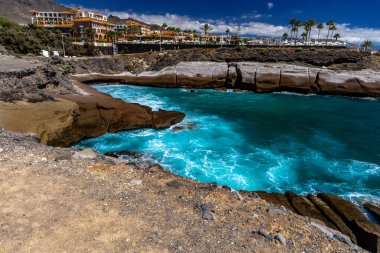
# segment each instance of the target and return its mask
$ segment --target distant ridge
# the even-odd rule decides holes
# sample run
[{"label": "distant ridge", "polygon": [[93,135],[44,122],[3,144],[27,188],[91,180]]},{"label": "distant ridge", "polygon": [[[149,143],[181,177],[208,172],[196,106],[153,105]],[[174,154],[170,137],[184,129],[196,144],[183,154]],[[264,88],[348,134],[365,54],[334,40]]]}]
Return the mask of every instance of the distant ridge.
[{"label": "distant ridge", "polygon": [[42,11],[61,11],[69,9],[62,5],[57,3],[53,0],[0,0],[0,15],[8,18],[18,23],[27,24],[31,23],[31,15],[30,10],[34,9]]}]

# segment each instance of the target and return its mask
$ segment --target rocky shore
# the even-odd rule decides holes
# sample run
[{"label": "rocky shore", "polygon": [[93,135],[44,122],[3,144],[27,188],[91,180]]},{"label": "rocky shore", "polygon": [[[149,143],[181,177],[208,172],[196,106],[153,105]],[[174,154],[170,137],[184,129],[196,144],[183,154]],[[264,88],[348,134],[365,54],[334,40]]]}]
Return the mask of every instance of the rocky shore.
[{"label": "rocky shore", "polygon": [[174,66],[165,68],[158,71],[148,71],[137,74],[133,74],[128,72],[114,75],[108,75],[95,73],[75,75],[76,80],[83,82],[118,82],[139,85],[144,85],[168,88],[182,87],[189,88],[225,88],[245,90],[256,92],[279,92],[283,91],[294,92],[305,94],[336,95],[354,96],[365,97],[365,96],[376,97],[380,96],[380,72],[371,70],[353,71],[336,71],[320,68],[313,68],[284,64],[248,62],[227,63],[211,62],[182,62]]},{"label": "rocky shore", "polygon": [[[126,164],[120,160],[102,155],[90,150],[81,151],[73,148],[54,148],[38,144],[38,139],[47,145],[66,147],[78,140],[100,136],[106,133],[139,128],[166,128],[182,121],[185,116],[182,112],[155,111],[144,105],[127,103],[97,91],[84,83],[99,82],[116,82],[163,87],[209,88],[243,90],[258,92],[276,92],[285,91],[326,95],[369,96],[377,98],[380,94],[380,71],[363,69],[368,59],[354,53],[347,53],[345,58],[335,51],[326,60],[330,65],[330,69],[322,67],[325,63],[312,52],[313,60],[307,63],[305,58],[295,56],[298,64],[288,64],[284,59],[277,63],[268,63],[274,53],[254,55],[248,60],[246,53],[219,56],[208,54],[210,60],[194,61],[185,51],[176,56],[147,54],[127,57],[121,60],[110,58],[65,59],[53,58],[46,62],[33,58],[0,57],[0,128],[23,133],[32,133],[36,138],[0,130],[0,137],[0,187],[7,201],[0,201],[0,216],[5,224],[0,230],[0,252],[29,251],[52,251],[65,248],[69,251],[100,248],[106,251],[127,251],[197,252],[214,251],[234,252],[241,251],[274,252],[346,252],[367,250],[371,252],[380,252],[380,228],[370,222],[356,206],[338,197],[326,194],[300,196],[290,192],[283,195],[275,193],[231,191],[228,187],[218,187],[214,184],[206,185],[183,179],[166,172],[159,165]],[[376,205],[369,203],[364,205],[376,218],[380,212]],[[38,188],[41,180],[50,183]],[[62,238],[74,242],[66,246]],[[347,71],[340,70],[344,66],[349,66]],[[57,229],[51,233],[51,224]],[[90,206],[82,211],[83,204]],[[96,226],[89,225],[96,221]]]},{"label": "rocky shore", "polygon": [[90,150],[81,150],[74,148],[53,148],[39,143],[37,138],[0,130],[0,190],[2,194],[0,205],[0,252],[52,252],[56,251],[75,252],[93,251],[106,252],[352,252],[366,252],[352,243],[348,237],[323,225],[318,221],[298,215],[287,208],[274,205],[255,194],[244,192],[234,192],[229,189],[200,183],[178,177],[163,170],[159,165],[127,164],[118,159],[102,155]]},{"label": "rocky shore", "polygon": [[[17,59],[13,59],[11,66],[2,65],[3,71],[0,71],[0,93],[2,98],[0,102],[0,126],[12,131],[28,133],[34,133],[44,144],[55,146],[67,146],[82,139],[96,137],[106,133],[141,128],[166,128],[183,120],[185,116],[182,112],[154,111],[149,107],[137,104],[126,103],[120,100],[99,92],[88,86],[72,80],[57,69],[55,62],[49,62],[45,65],[37,61],[29,61]],[[55,69],[47,72],[47,68]]]}]

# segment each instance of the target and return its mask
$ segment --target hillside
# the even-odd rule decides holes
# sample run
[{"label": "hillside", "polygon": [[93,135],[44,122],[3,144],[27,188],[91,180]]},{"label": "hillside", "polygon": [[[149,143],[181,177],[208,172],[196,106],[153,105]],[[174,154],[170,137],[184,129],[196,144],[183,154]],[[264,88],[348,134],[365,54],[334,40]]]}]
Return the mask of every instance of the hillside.
[{"label": "hillside", "polygon": [[8,18],[18,23],[27,24],[31,22],[31,17],[30,10],[34,9],[38,10],[51,11],[59,11],[67,9],[66,7],[61,5],[57,3],[53,0],[0,0],[0,15]]}]

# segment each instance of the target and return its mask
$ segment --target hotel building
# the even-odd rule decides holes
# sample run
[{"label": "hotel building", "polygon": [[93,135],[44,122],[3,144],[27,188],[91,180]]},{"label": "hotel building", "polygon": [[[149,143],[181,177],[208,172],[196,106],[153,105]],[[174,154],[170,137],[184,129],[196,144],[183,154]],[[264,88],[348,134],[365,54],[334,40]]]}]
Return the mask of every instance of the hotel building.
[{"label": "hotel building", "polygon": [[94,41],[107,41],[107,31],[114,31],[117,26],[112,23],[108,22],[107,16],[98,13],[80,9],[71,9],[71,10],[60,12],[42,12],[35,10],[31,11],[32,13],[32,23],[38,27],[52,28],[61,30],[64,33],[72,34],[73,36],[81,39],[85,39],[87,33],[86,29],[92,29],[93,38],[91,39]]}]

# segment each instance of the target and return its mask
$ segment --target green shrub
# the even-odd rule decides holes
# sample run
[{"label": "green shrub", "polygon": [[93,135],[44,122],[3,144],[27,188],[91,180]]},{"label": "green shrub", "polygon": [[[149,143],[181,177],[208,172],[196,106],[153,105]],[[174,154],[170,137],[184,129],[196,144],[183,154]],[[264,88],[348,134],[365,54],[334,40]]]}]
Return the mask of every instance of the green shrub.
[{"label": "green shrub", "polygon": [[[24,55],[29,54],[39,55],[42,50],[55,51],[59,51],[62,56],[63,53],[61,32],[45,28],[40,28],[33,26],[23,27],[3,17],[0,17],[0,45],[4,46],[4,48],[15,53]],[[73,40],[72,37],[64,36],[65,47],[66,55],[80,56],[85,55],[93,56],[99,54],[99,51],[93,46],[84,46],[84,47],[72,44]]]},{"label": "green shrub", "polygon": [[299,53],[297,52],[303,52],[303,49],[301,48],[296,48],[295,51],[295,52]]},{"label": "green shrub", "polygon": [[245,51],[247,48],[246,46],[242,46],[240,45],[236,47],[236,51],[241,52]]},{"label": "green shrub", "polygon": [[317,51],[316,50],[316,48],[310,48],[309,50],[313,52]]},{"label": "green shrub", "polygon": [[264,56],[269,54],[269,52],[267,48],[263,48],[259,50],[260,55],[263,55]]},{"label": "green shrub", "polygon": [[119,52],[119,54],[128,54],[129,52],[129,51],[128,47],[126,47],[122,48]]},{"label": "green shrub", "polygon": [[8,27],[6,28],[15,27],[21,27],[18,24],[4,17],[0,16],[0,27]]}]

